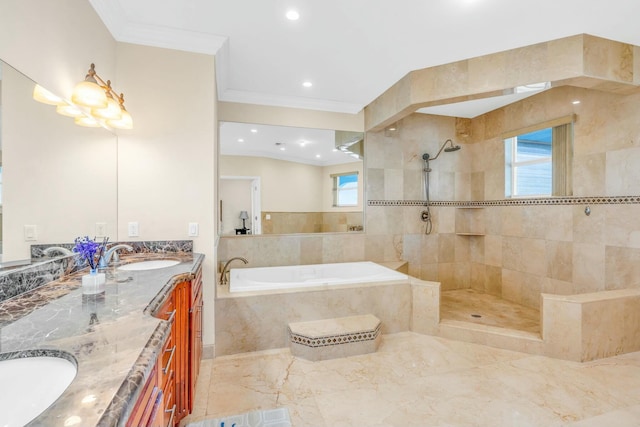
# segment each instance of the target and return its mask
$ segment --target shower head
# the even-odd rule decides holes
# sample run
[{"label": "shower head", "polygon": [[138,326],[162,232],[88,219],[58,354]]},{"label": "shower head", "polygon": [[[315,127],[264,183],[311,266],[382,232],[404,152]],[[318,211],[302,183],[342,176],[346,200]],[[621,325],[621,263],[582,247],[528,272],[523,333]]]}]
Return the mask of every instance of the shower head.
[{"label": "shower head", "polygon": [[[458,150],[461,148],[458,144],[454,146],[452,141],[451,139],[447,139],[442,145],[436,155],[436,156],[432,157],[427,153],[423,154],[422,158],[426,161],[434,160],[438,158],[438,156],[443,152],[441,151],[449,152],[453,152]],[[447,144],[449,144],[448,148]]]}]

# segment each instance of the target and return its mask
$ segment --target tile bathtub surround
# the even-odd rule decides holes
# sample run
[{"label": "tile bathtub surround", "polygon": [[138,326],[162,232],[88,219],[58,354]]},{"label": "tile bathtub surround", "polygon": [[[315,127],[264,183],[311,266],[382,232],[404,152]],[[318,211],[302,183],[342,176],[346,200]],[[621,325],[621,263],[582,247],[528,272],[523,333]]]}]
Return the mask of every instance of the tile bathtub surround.
[{"label": "tile bathtub surround", "polygon": [[[330,290],[312,288],[299,292],[270,292],[238,294],[230,294],[227,287],[218,287],[215,305],[216,349],[216,356],[228,355],[253,351],[288,347],[289,341],[287,330],[289,323],[370,314],[381,320],[383,334],[409,330],[412,310],[412,293],[410,280],[378,284],[333,286]],[[434,311],[438,306],[425,307]],[[427,317],[421,322],[429,322]],[[431,284],[437,288],[438,284]],[[411,281],[422,282],[415,279]]]},{"label": "tile bathtub surround", "polygon": [[469,426],[474,425],[500,427],[522,426],[567,427],[637,426],[640,422],[640,352],[608,359],[584,363],[570,362],[405,332],[383,336],[378,352],[366,355],[316,362],[295,358],[285,349],[221,357],[203,362],[196,393],[197,399],[193,414],[186,418],[187,422],[263,409],[287,407],[293,424],[298,427],[351,426]]}]

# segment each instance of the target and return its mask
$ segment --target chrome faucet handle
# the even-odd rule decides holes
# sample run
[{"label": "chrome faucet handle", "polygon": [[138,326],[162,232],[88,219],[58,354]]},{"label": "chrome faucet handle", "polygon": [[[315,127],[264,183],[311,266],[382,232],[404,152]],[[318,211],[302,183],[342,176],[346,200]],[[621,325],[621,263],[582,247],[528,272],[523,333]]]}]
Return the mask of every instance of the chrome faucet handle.
[{"label": "chrome faucet handle", "polygon": [[119,262],[119,256],[117,250],[120,249],[125,249],[132,253],[134,249],[132,246],[124,244],[116,244],[104,253],[100,259],[99,264],[99,268],[107,268],[112,258],[115,263]]}]

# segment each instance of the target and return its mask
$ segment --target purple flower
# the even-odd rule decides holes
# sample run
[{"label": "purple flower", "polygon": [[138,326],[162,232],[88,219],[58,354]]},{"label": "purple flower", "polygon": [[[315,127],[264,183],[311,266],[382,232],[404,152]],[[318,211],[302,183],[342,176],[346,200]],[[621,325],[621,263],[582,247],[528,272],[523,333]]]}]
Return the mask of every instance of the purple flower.
[{"label": "purple flower", "polygon": [[92,271],[97,269],[99,260],[105,248],[108,239],[105,239],[102,244],[97,243],[87,236],[82,238],[78,237],[74,240],[75,245],[72,251],[78,254],[77,255],[78,259],[88,263]]}]

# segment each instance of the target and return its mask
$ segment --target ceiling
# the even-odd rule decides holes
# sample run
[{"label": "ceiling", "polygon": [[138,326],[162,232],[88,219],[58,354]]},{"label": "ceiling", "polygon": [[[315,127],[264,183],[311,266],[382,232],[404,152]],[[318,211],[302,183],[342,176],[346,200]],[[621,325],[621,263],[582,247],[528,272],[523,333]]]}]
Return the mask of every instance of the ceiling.
[{"label": "ceiling", "polygon": [[[582,33],[640,45],[640,32],[637,28],[637,18],[640,14],[640,1],[628,0],[303,0],[89,0],[116,40],[126,42],[216,55],[216,74],[219,100],[350,113],[357,113],[410,71]],[[482,102],[456,104],[423,112],[464,117],[472,117],[513,101],[510,97]],[[284,15],[290,9],[298,10],[301,18],[291,22]],[[311,81],[312,87],[303,87],[303,81]]]},{"label": "ceiling", "polygon": [[251,124],[232,122],[221,122],[219,135],[220,147],[220,154],[261,157],[265,157],[318,166],[325,166],[357,162],[360,158],[354,158],[350,153],[341,151],[336,149],[335,131],[330,130]]}]

